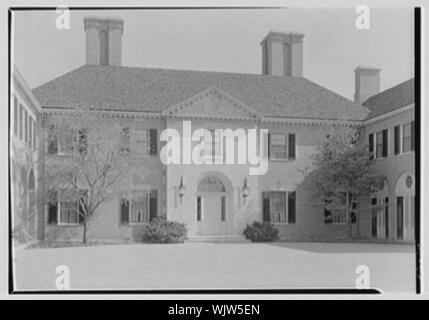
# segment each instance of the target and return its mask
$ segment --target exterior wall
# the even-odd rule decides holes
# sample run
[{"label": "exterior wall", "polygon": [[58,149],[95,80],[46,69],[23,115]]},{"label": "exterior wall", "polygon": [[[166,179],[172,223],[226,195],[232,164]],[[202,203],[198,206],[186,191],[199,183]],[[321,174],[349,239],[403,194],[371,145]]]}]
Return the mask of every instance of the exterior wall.
[{"label": "exterior wall", "polygon": [[268,127],[270,133],[296,133],[296,159],[291,161],[289,160],[282,161],[270,160],[267,174],[259,177],[258,212],[262,211],[262,191],[296,191],[296,222],[292,224],[282,223],[276,224],[280,236],[287,239],[333,239],[344,238],[346,234],[345,224],[326,224],[324,221],[324,207],[320,200],[315,197],[312,191],[311,186],[306,183],[304,171],[311,170],[313,158],[312,157],[318,145],[326,136],[329,132],[330,128],[328,126],[300,125],[289,125],[273,124]]},{"label": "exterior wall", "polygon": [[[10,144],[11,184],[12,228],[14,235],[19,242],[25,242],[43,238],[43,211],[37,197],[40,187],[40,162],[38,153],[40,141],[38,138],[30,142],[33,144],[35,140],[36,145],[32,146],[23,136],[22,140],[19,136],[19,127],[21,126],[25,136],[25,121],[19,122],[19,114],[15,114],[15,100],[18,104],[18,113],[22,106],[34,122],[35,127],[32,134],[37,136],[39,131],[37,126],[40,122],[40,107],[31,92],[15,65],[13,73],[13,85],[10,99],[11,103],[10,110]],[[15,133],[15,124],[17,123],[18,134]],[[33,175],[34,185],[30,180],[30,175]]]},{"label": "exterior wall", "polygon": [[[369,134],[378,132],[384,129],[388,129],[388,157],[377,159],[375,166],[378,173],[386,176],[387,180],[388,195],[390,204],[389,207],[389,239],[393,240],[397,240],[396,227],[397,229],[397,222],[396,189],[398,180],[403,173],[410,173],[415,179],[415,152],[402,153],[397,155],[394,154],[394,126],[399,125],[406,124],[414,120],[414,107],[406,111],[397,113],[389,117],[380,119],[379,121],[368,121],[363,130],[365,142],[368,144]],[[360,229],[362,237],[371,238],[371,227],[370,214],[371,210],[367,209],[361,214]],[[414,241],[414,230],[410,227],[406,235],[405,241]],[[369,199],[362,204],[369,208]]]},{"label": "exterior wall", "polygon": [[[142,239],[142,233],[143,225],[120,224],[120,193],[104,202],[97,209],[95,215],[90,219],[90,223],[88,227],[88,239],[93,240],[134,240],[138,241]],[[145,173],[145,180],[137,185],[138,189],[158,190],[158,215],[166,215],[165,198],[166,200],[165,187],[165,168],[162,164],[158,156],[153,156],[147,155],[139,159],[138,165]],[[83,233],[83,226],[79,225],[49,225],[46,214],[45,222],[46,228],[45,234],[47,240],[81,240]],[[165,126],[165,121],[157,119],[118,118],[116,121],[120,126],[134,128],[158,129],[158,134]],[[45,211],[47,212],[49,206],[45,205]],[[132,180],[133,177],[127,177],[127,180]],[[49,166],[44,169],[49,171]],[[158,144],[158,152],[160,147]],[[120,188],[124,186],[117,186]]]},{"label": "exterior wall", "polygon": [[[281,161],[269,160],[268,169],[266,175],[254,176],[249,175],[249,165],[195,165],[191,164],[171,165],[167,166],[167,215],[168,219],[184,222],[188,227],[190,236],[199,234],[199,228],[196,216],[197,196],[197,188],[202,178],[208,176],[216,177],[223,181],[227,189],[232,190],[231,196],[227,201],[228,208],[227,212],[228,234],[235,235],[242,235],[246,225],[256,221],[262,221],[262,191],[296,191],[296,224],[276,224],[281,237],[289,239],[336,239],[345,237],[345,224],[325,224],[323,206],[314,199],[311,189],[304,180],[305,175],[303,171],[313,165],[311,156],[321,138],[325,137],[330,128],[326,126],[272,124],[250,122],[220,122],[208,121],[192,121],[192,130],[199,128],[226,128],[237,129],[262,128],[267,129],[272,133],[296,133],[296,160],[290,161]],[[176,129],[182,134],[182,120],[169,120],[167,126]],[[186,194],[181,200],[178,195],[178,187],[182,176],[186,190]],[[248,196],[244,202],[241,192],[244,182],[246,178],[250,189]]]}]

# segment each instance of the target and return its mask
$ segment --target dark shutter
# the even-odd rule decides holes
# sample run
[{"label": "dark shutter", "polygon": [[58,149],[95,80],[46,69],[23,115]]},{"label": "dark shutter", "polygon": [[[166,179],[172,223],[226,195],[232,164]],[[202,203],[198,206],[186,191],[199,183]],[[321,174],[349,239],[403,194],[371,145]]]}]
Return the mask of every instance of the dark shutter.
[{"label": "dark shutter", "polygon": [[369,151],[371,154],[370,159],[373,159],[374,157],[374,134],[372,133],[370,134],[369,135]]},{"label": "dark shutter", "polygon": [[58,193],[55,191],[50,191],[48,207],[48,224],[57,224],[58,212]]},{"label": "dark shutter", "polygon": [[155,218],[156,218],[158,214],[157,212],[158,192],[157,190],[152,190],[150,191],[149,208],[149,221],[151,221]]},{"label": "dark shutter", "polygon": [[120,216],[120,220],[121,224],[128,224],[129,222],[129,201],[124,199],[121,200]]},{"label": "dark shutter", "polygon": [[268,156],[269,160],[271,157],[271,151],[270,153],[271,147],[271,135],[272,134],[268,133]]},{"label": "dark shutter", "polygon": [[331,202],[327,200],[325,200],[324,217],[324,222],[327,224],[331,224],[333,220],[332,212],[325,207]]},{"label": "dark shutter", "polygon": [[413,120],[411,123],[411,151],[414,151],[415,149],[415,123]]},{"label": "dark shutter", "polygon": [[289,159],[295,159],[296,155],[296,146],[295,140],[296,142],[295,135],[296,134],[289,134],[288,137],[288,155]]},{"label": "dark shutter", "polygon": [[289,192],[288,195],[288,223],[295,223],[296,221],[296,192]]},{"label": "dark shutter", "polygon": [[388,130],[386,129],[382,131],[382,140],[383,144],[382,155],[383,157],[387,157],[388,155]]},{"label": "dark shutter", "polygon": [[400,153],[400,127],[399,125],[394,127],[394,154],[396,155]]},{"label": "dark shutter", "polygon": [[263,192],[263,222],[270,222],[270,193],[268,192]]},{"label": "dark shutter", "polygon": [[197,221],[201,221],[201,198],[199,195],[197,198]]},{"label": "dark shutter", "polygon": [[157,153],[157,129],[150,129],[149,132],[149,146],[150,150],[149,151],[150,155],[156,155]]}]

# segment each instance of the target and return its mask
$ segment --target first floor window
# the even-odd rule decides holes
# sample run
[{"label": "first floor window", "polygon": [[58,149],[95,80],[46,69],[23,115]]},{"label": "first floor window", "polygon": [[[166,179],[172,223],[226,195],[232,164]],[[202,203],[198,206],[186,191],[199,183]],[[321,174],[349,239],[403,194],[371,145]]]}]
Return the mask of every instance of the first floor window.
[{"label": "first floor window", "polygon": [[137,190],[139,191],[134,191],[132,196],[125,198],[121,199],[120,211],[121,221],[122,224],[138,224],[147,223],[153,219],[157,216],[157,208],[158,194],[157,190],[153,190],[149,191],[145,190]]},{"label": "first floor window", "polygon": [[[326,199],[325,204],[324,213],[325,223],[330,224],[330,223],[337,224],[341,224],[346,223],[347,219],[346,208],[347,201],[346,192],[341,192],[336,200],[330,199]],[[349,192],[348,197],[350,212],[350,219],[351,223],[356,223],[357,209],[358,206],[357,199]],[[333,204],[335,200],[335,205]]]},{"label": "first floor window", "polygon": [[263,193],[263,199],[262,204],[263,208],[263,222],[282,223],[295,223],[296,219],[296,192],[276,191],[268,191]]},{"label": "first floor window", "polygon": [[84,207],[86,204],[87,194],[87,190],[80,190],[78,195],[74,196],[72,191],[65,189],[58,190],[60,191],[52,190],[49,192],[48,209],[48,224],[68,225],[72,225],[84,222],[83,216],[85,213]]}]

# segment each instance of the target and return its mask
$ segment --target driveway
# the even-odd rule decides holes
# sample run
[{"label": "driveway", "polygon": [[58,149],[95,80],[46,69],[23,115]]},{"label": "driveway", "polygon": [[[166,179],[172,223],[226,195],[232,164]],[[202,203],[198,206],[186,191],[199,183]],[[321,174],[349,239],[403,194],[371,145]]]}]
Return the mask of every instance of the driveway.
[{"label": "driveway", "polygon": [[414,245],[328,243],[272,243],[266,244],[244,243],[186,243],[184,244],[141,244],[59,248],[29,249],[16,252],[14,263],[16,290],[56,290],[56,268],[60,265],[66,265],[70,272],[70,289],[144,289],[229,288],[253,289],[274,288],[354,288],[357,276],[356,268],[361,265],[368,266],[370,273],[370,286],[388,292],[415,292],[415,262]]}]

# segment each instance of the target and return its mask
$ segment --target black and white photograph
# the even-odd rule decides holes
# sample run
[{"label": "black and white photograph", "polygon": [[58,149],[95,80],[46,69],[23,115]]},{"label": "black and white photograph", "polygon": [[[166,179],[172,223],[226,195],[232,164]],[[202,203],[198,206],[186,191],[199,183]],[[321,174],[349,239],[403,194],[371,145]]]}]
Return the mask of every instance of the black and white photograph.
[{"label": "black and white photograph", "polygon": [[[392,6],[355,3],[323,6],[281,3],[228,6],[125,6],[111,1],[100,7],[57,3],[46,8],[22,3],[8,7],[8,78],[6,102],[3,107],[7,143],[2,221],[7,231],[1,248],[7,262],[7,292],[13,296],[88,294],[134,294],[144,297],[151,294],[226,294],[230,297],[249,294],[304,295],[351,294],[377,297],[417,297],[424,293],[423,191],[424,175],[420,170],[424,129],[420,49],[426,45],[422,32],[423,8],[404,1]],[[259,307],[253,306],[210,310],[211,316],[259,315]],[[198,318],[203,309],[188,310],[177,305],[164,315],[192,315]]]}]

